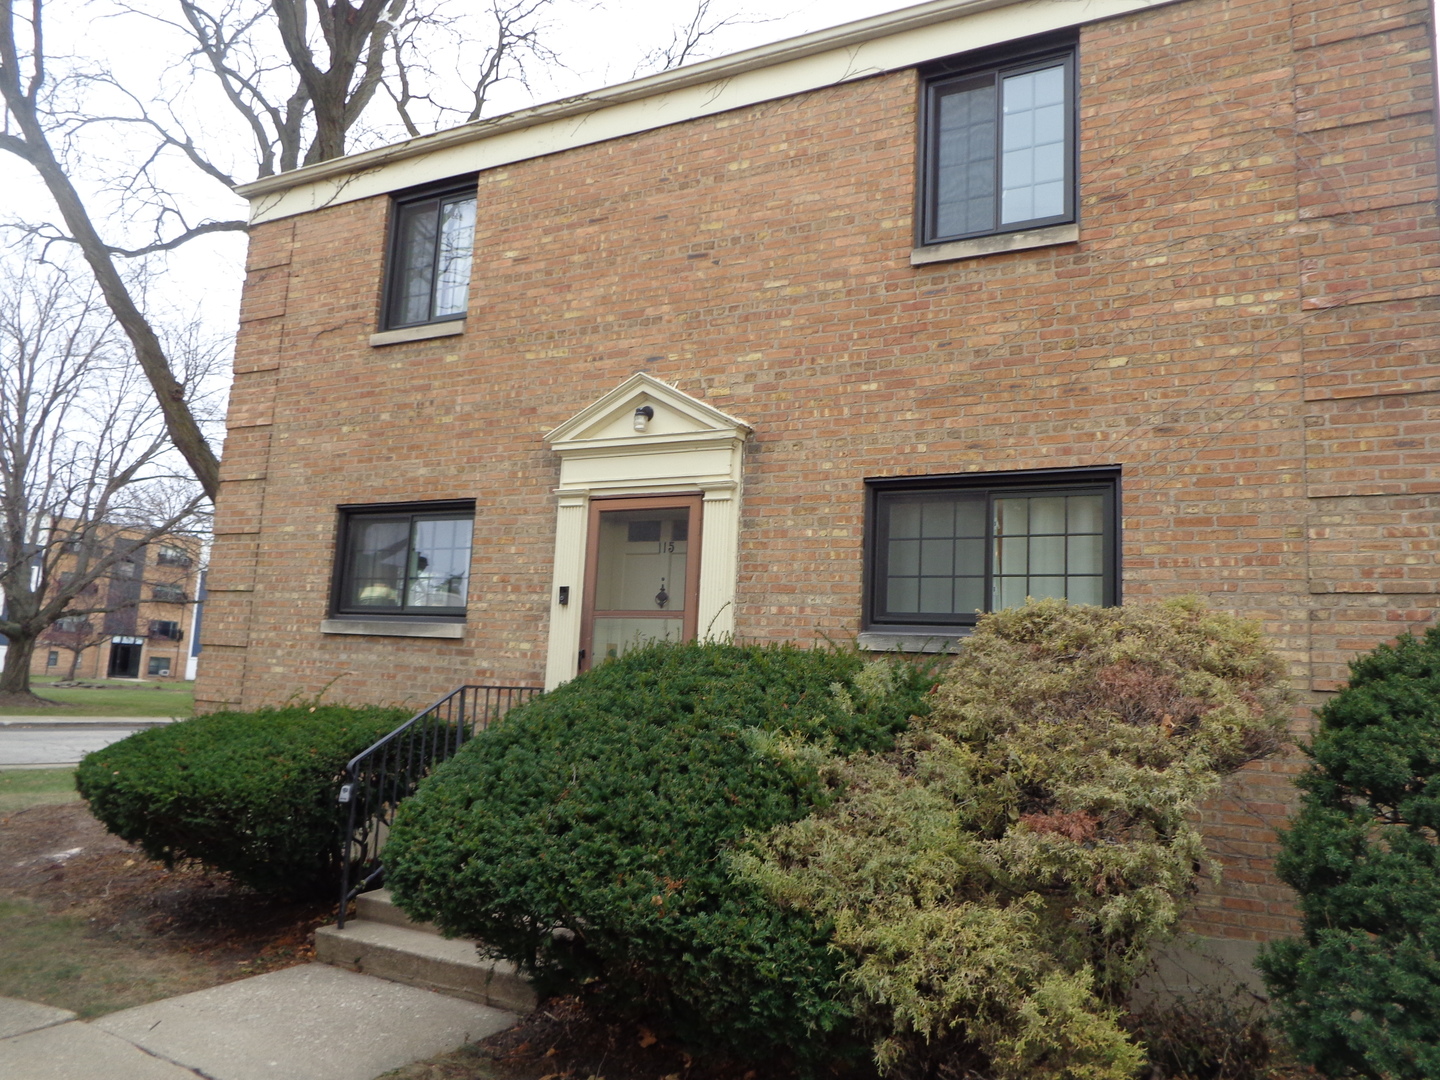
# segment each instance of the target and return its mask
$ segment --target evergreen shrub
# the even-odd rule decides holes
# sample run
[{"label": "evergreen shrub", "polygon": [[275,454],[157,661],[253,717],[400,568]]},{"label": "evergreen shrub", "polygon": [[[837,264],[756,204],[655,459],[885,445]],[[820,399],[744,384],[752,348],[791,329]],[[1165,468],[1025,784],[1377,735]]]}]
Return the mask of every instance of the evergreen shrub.
[{"label": "evergreen shrub", "polygon": [[880,1069],[894,1076],[983,1075],[1002,1080],[1119,1080],[1138,1071],[1144,1055],[1119,1026],[1119,1010],[1151,943],[1174,928],[1207,855],[1187,817],[1227,772],[1278,747],[1290,699],[1281,668],[1255,624],[1206,610],[1196,599],[1143,607],[1096,608],[1049,600],[983,617],[933,696],[934,706],[885,752],[830,757],[821,772],[840,794],[809,817],[776,828],[732,859],[738,871],[791,911],[807,912],[850,959],[842,996],[868,1031]]},{"label": "evergreen shrub", "polygon": [[218,712],[142,731],[84,757],[75,780],[95,816],[115,835],[138,844],[147,855],[168,865],[191,858],[227,873],[255,889],[289,895],[320,895],[338,887],[342,807],[335,801],[346,762],[410,717],[402,709],[308,704],[249,712]]},{"label": "evergreen shrub", "polygon": [[914,713],[924,711],[931,680],[904,662],[865,662],[857,653],[829,649],[691,643],[650,645],[627,652],[508,714],[441,768],[401,807],[386,848],[387,882],[398,904],[414,918],[433,920],[448,934],[476,937],[536,979],[546,991],[585,989],[620,1012],[662,1022],[691,1043],[753,1058],[781,1047],[802,1055],[824,1055],[846,1028],[849,1010],[835,998],[842,957],[830,950],[828,928],[770,902],[754,884],[729,876],[723,853],[747,833],[801,818],[832,795],[814,765],[824,754],[885,749]]},{"label": "evergreen shrub", "polygon": [[1278,875],[1297,891],[1303,918],[1303,937],[1276,942],[1262,953],[1259,964],[1277,1004],[1281,1024],[1301,1057],[1328,1075],[1404,1080],[1440,1077],[1440,776],[1440,629],[1432,628],[1420,639],[1407,635],[1354,661],[1349,683],[1319,711],[1319,726],[1308,752],[1313,766],[1296,781],[1302,792],[1300,809],[1283,836]]}]

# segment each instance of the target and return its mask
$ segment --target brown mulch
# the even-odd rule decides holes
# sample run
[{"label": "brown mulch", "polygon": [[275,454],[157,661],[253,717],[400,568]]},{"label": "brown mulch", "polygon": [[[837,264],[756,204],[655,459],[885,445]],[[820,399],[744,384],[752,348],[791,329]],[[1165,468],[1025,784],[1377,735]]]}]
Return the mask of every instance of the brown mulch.
[{"label": "brown mulch", "polygon": [[224,875],[195,866],[180,866],[171,871],[147,859],[137,848],[109,834],[81,802],[31,807],[0,816],[0,894],[30,900],[50,913],[84,917],[110,938],[183,953],[214,965],[220,978],[234,978],[307,962],[314,959],[313,930],[333,920],[335,904],[283,902],[241,886]]}]

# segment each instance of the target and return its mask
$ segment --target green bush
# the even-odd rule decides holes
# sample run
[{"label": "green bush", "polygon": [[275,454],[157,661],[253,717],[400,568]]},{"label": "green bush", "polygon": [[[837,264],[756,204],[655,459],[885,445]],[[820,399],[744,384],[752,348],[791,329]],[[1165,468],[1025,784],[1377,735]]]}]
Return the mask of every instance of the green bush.
[{"label": "green bush", "polygon": [[1262,953],[1259,965],[1276,1000],[1282,1024],[1301,1057],[1330,1076],[1429,1078],[1440,1076],[1440,752],[1440,629],[1431,628],[1421,640],[1408,635],[1353,662],[1349,684],[1319,711],[1320,724],[1309,752],[1313,766],[1296,781],[1303,792],[1299,812],[1283,836],[1278,875],[1297,891],[1304,920],[1303,937],[1277,942]]},{"label": "green bush", "polygon": [[254,712],[219,712],[145,730],[88,755],[79,766],[75,783],[96,817],[115,835],[139,844],[148,856],[170,864],[192,858],[220,870],[257,889],[294,895],[323,893],[338,886],[342,810],[335,797],[346,762],[409,717],[401,709],[302,705]]},{"label": "green bush", "polygon": [[1225,773],[1276,748],[1290,700],[1279,665],[1256,626],[1183,600],[1153,607],[1097,608],[1044,601],[984,617],[934,695],[934,707],[886,752],[832,758],[827,769],[842,794],[809,818],[779,827],[733,859],[739,871],[790,910],[807,912],[851,958],[844,997],[870,1033],[881,1070],[900,1076],[978,1073],[999,1078],[1115,1080],[1134,1074],[1144,1057],[1118,1024],[1118,1010],[1152,941],[1173,928],[1207,856],[1187,816]]},{"label": "green bush", "polygon": [[453,934],[479,938],[552,990],[586,988],[622,1012],[661,1020],[691,1042],[752,1056],[781,1047],[818,1054],[847,1022],[847,1008],[835,1000],[841,958],[828,948],[828,928],[769,903],[755,886],[728,877],[722,853],[749,831],[800,818],[830,796],[814,766],[814,745],[842,752],[884,748],[924,702],[931,681],[904,663],[865,663],[854,652],[716,644],[650,645],[603,664],[507,716],[440,769],[401,807],[387,847],[387,881],[402,909]]}]

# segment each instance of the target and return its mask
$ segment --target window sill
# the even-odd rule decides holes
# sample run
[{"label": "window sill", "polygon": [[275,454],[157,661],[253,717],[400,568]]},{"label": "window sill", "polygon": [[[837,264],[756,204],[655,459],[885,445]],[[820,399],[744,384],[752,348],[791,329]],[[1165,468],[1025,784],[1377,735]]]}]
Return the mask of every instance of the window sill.
[{"label": "window sill", "polygon": [[994,235],[918,247],[912,250],[910,260],[912,266],[963,260],[982,256],[1078,242],[1079,236],[1078,224],[1070,223],[1040,229]]},{"label": "window sill", "polygon": [[331,618],[323,620],[319,631],[324,634],[460,639],[464,638],[464,624],[460,622],[441,622],[424,620]]},{"label": "window sill", "polygon": [[861,632],[857,638],[857,645],[862,651],[914,653],[953,653],[959,650],[960,642],[971,633],[969,628],[946,633],[889,632]]},{"label": "window sill", "polygon": [[465,319],[453,319],[443,322],[426,324],[379,332],[372,334],[369,339],[370,346],[375,347],[460,335],[465,331]]}]

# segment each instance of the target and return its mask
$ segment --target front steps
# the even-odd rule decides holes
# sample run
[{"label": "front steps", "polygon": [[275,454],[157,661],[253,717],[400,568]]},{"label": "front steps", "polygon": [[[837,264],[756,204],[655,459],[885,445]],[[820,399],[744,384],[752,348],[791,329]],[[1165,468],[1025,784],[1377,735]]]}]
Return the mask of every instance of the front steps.
[{"label": "front steps", "polygon": [[316,930],[316,957],[325,963],[522,1014],[532,1012],[538,1002],[533,990],[508,961],[481,959],[473,941],[442,938],[431,924],[415,924],[391,902],[388,891],[376,890],[357,897],[356,917],[348,920],[344,931],[332,926]]}]

